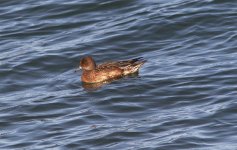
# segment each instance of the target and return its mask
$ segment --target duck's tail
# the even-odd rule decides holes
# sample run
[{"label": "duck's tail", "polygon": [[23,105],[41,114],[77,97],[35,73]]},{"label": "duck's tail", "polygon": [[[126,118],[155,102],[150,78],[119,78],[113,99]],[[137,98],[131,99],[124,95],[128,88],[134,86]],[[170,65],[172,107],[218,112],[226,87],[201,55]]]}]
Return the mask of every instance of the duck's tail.
[{"label": "duck's tail", "polygon": [[142,57],[138,57],[136,58],[135,58],[129,61],[136,63],[134,62],[143,61],[147,61]]},{"label": "duck's tail", "polygon": [[146,60],[142,57],[137,57],[139,58],[135,58],[131,60],[130,61],[130,65],[125,68],[127,69],[124,69],[124,75],[132,74],[138,72],[140,67],[144,64],[147,60]]}]

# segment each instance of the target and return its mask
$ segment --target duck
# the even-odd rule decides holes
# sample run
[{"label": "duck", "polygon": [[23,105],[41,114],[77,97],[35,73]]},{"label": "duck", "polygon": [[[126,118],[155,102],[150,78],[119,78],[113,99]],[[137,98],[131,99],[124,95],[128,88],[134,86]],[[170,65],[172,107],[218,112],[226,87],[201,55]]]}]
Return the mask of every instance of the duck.
[{"label": "duck", "polygon": [[85,83],[96,83],[105,82],[111,80],[118,79],[116,78],[121,78],[128,75],[133,74],[138,72],[140,67],[147,61],[142,58],[144,57],[140,57],[128,60],[117,61],[113,61],[107,62],[100,64],[97,65],[94,60],[91,56],[84,56],[80,61],[79,69],[82,70],[81,81]]}]

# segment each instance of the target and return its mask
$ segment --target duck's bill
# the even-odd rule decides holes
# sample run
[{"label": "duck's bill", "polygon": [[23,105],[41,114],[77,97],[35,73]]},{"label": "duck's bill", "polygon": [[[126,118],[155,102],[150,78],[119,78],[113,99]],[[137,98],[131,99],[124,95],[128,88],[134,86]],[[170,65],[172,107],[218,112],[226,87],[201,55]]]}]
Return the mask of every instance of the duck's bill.
[{"label": "duck's bill", "polygon": [[83,69],[79,66],[78,69],[77,67],[75,71],[79,71]]}]

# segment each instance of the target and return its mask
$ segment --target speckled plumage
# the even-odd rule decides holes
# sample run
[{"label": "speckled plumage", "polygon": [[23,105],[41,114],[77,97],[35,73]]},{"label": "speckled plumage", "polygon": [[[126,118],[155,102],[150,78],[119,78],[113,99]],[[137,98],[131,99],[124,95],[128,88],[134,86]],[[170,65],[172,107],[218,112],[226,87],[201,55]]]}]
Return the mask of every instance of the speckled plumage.
[{"label": "speckled plumage", "polygon": [[92,57],[89,56],[83,57],[80,62],[80,67],[82,70],[81,80],[82,82],[91,83],[95,83],[102,82],[113,79],[118,78],[137,72],[141,66],[142,65],[146,62],[142,57],[124,61],[108,62],[102,64],[96,65],[96,64]]}]

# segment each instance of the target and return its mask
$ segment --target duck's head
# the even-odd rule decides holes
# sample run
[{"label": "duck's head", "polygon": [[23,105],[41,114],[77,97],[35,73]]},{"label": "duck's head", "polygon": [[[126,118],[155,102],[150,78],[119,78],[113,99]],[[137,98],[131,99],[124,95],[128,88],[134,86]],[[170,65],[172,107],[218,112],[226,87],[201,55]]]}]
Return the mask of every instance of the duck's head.
[{"label": "duck's head", "polygon": [[87,56],[81,59],[79,68],[83,70],[88,70],[86,71],[93,70],[96,68],[96,64],[92,57],[91,56]]}]

